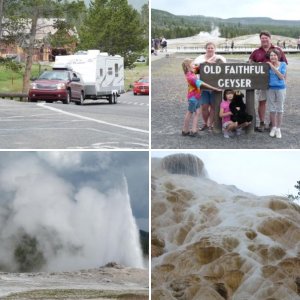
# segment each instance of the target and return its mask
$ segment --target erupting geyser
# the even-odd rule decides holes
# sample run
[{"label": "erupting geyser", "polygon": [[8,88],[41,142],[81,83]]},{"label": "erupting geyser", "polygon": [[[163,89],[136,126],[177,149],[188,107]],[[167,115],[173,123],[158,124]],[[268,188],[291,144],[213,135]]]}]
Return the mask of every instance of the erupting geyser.
[{"label": "erupting geyser", "polygon": [[83,185],[76,188],[57,174],[46,169],[41,162],[30,158],[15,159],[15,163],[0,170],[0,271],[68,271],[85,268],[94,268],[102,266],[109,262],[113,262],[132,267],[143,267],[143,261],[138,229],[132,213],[126,180],[124,176],[115,177],[115,186],[103,192],[99,191],[98,187]]},{"label": "erupting geyser", "polygon": [[[286,198],[274,196],[259,197],[239,190],[230,186],[221,185],[203,176],[195,177],[195,172],[175,172],[165,172],[165,169],[174,170],[165,162],[173,161],[173,156],[154,160],[152,187],[152,300],[222,300],[226,299],[239,300],[245,299],[254,300],[296,300],[300,298],[300,207],[296,204],[289,202]],[[182,169],[181,165],[177,160],[176,164]],[[177,154],[176,159],[181,159]]]}]

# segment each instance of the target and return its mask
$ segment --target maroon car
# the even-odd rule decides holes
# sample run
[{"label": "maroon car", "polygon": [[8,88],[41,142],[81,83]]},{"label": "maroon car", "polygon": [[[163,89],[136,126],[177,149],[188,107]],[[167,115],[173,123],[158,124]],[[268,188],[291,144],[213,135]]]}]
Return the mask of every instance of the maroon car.
[{"label": "maroon car", "polygon": [[61,101],[65,104],[69,104],[71,100],[72,101],[76,101],[76,104],[82,104],[84,100],[85,96],[84,84],[79,74],[73,71],[69,70],[51,70],[49,71],[45,71],[36,79],[34,79],[30,86],[28,97],[29,102],[36,102],[39,100],[43,100],[51,103],[54,101]]},{"label": "maroon car", "polygon": [[141,94],[145,94],[149,95],[149,79],[146,77],[144,77],[134,82],[133,89],[133,93],[134,95]]}]

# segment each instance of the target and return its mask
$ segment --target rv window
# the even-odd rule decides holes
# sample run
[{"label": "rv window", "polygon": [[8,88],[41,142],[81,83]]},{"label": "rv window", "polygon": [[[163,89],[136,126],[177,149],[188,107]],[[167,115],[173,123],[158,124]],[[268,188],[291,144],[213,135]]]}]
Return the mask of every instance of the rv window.
[{"label": "rv window", "polygon": [[109,68],[108,69],[108,75],[112,75],[113,73],[113,71],[111,67]]},{"label": "rv window", "polygon": [[115,64],[115,77],[118,77],[118,64]]},{"label": "rv window", "polygon": [[103,77],[103,69],[101,67],[100,72],[100,77]]}]

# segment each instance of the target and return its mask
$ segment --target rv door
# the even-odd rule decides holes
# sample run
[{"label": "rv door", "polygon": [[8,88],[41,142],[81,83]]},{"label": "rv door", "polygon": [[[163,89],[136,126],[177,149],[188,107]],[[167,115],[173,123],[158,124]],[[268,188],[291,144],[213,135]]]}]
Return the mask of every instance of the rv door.
[{"label": "rv door", "polygon": [[115,60],[111,59],[107,59],[106,62],[106,76],[105,80],[103,84],[103,86],[107,88],[108,91],[112,89],[114,85],[114,80],[116,75],[115,70]]}]

